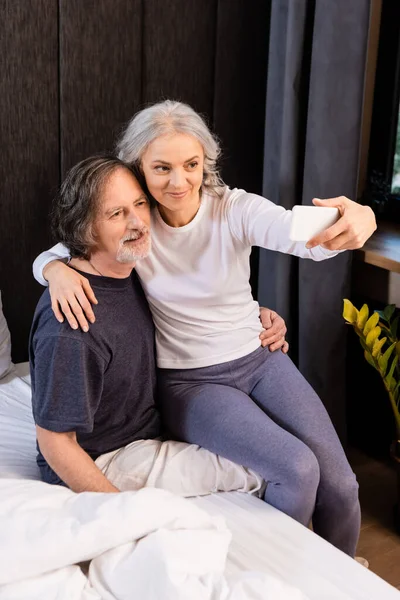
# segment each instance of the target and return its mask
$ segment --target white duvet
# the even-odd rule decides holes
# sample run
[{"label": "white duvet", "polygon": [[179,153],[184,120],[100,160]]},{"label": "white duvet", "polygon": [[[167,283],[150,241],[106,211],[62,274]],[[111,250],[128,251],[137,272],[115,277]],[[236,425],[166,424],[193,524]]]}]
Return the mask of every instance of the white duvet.
[{"label": "white duvet", "polygon": [[18,479],[0,479],[0,600],[262,600],[305,600],[304,594],[266,574],[244,573],[236,580],[227,582],[223,574],[231,536],[222,518],[211,516],[188,501],[163,490],[147,488],[138,491],[115,494],[89,493],[76,494],[68,489],[39,482]]}]

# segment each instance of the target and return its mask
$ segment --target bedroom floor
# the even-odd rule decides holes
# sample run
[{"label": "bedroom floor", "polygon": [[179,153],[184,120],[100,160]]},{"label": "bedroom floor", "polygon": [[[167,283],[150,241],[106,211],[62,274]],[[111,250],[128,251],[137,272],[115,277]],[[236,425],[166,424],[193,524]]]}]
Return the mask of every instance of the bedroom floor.
[{"label": "bedroom floor", "polygon": [[350,453],[350,461],[357,476],[360,487],[360,498],[362,513],[362,521],[360,538],[357,551],[357,555],[365,557],[370,562],[370,569],[392,585],[400,589],[400,535],[395,532],[393,525],[393,507],[396,501],[396,474],[391,464],[375,460],[353,449]]}]

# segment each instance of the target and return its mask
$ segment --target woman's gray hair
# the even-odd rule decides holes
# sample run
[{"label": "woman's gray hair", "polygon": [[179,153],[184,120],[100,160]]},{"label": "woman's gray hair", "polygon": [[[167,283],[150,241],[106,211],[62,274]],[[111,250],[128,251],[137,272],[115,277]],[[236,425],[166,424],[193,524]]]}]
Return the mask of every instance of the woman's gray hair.
[{"label": "woman's gray hair", "polygon": [[216,195],[221,196],[225,185],[220,176],[217,166],[217,160],[221,152],[217,138],[212,134],[202,117],[188,105],[177,101],[166,100],[155,104],[140,111],[132,118],[117,144],[116,150],[118,157],[132,166],[141,184],[145,184],[141,169],[142,157],[150,143],[162,135],[178,133],[190,135],[197,139],[204,149],[204,171],[202,188]]},{"label": "woman's gray hair", "polygon": [[51,216],[52,233],[56,241],[64,244],[69,250],[72,258],[82,258],[89,259],[95,243],[93,226],[100,209],[103,190],[105,185],[112,173],[118,169],[123,168],[131,172],[130,167],[114,156],[99,155],[85,159],[70,169],[65,178],[54,201]]}]

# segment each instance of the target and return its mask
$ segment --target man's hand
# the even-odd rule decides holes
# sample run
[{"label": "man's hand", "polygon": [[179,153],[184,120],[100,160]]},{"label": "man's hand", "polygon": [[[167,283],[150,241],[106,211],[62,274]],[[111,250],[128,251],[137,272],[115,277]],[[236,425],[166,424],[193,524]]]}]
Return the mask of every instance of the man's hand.
[{"label": "man's hand", "polygon": [[286,342],[285,337],[287,330],[284,319],[277,314],[276,312],[264,307],[260,307],[260,320],[263,327],[263,330],[260,335],[261,344],[263,347],[268,346],[269,350],[272,352],[278,349],[282,349],[282,352],[287,353],[290,345]]},{"label": "man's hand", "polygon": [[362,247],[367,240],[377,228],[375,216],[371,208],[367,206],[363,206],[343,196],[340,197],[322,200],[317,198],[312,199],[315,206],[338,207],[341,216],[336,223],[307,242],[306,247],[313,248],[319,245],[329,250],[354,250]]},{"label": "man's hand", "polygon": [[119,491],[105,476],[97,466],[90,456],[84,451],[78,443],[75,432],[66,432],[60,433],[47,430],[36,425],[37,439],[40,450],[48,464],[60,478],[60,479],[66,483],[71,490],[78,493],[88,491],[115,493]]}]

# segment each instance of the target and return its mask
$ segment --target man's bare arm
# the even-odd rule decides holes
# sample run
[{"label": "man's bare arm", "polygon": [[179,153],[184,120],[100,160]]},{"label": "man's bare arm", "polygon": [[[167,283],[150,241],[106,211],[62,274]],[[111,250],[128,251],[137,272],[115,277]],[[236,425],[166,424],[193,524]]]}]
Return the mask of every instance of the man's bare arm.
[{"label": "man's bare arm", "polygon": [[93,491],[98,492],[120,492],[117,488],[111,484],[96,465],[89,455],[80,447],[77,441],[75,432],[57,433],[42,428],[36,425],[37,438],[39,447],[45,459],[49,465],[62,480],[75,492]]}]

